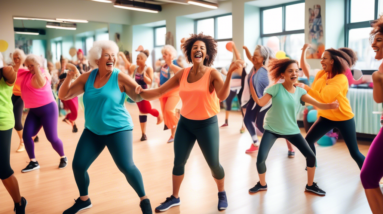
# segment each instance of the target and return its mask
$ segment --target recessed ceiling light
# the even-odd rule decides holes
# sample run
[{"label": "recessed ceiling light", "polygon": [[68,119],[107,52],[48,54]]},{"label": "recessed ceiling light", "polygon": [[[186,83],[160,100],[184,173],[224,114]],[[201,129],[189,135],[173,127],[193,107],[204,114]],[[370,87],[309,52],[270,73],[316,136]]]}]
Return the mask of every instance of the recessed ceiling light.
[{"label": "recessed ceiling light", "polygon": [[140,2],[128,0],[120,1],[121,0],[116,0],[115,4],[114,2],[114,7],[124,9],[139,11],[153,13],[157,13],[161,11],[162,9],[162,7],[160,5],[150,4],[144,2]]},{"label": "recessed ceiling light", "polygon": [[92,1],[104,3],[112,3],[112,1],[106,0],[92,0]]},{"label": "recessed ceiling light", "polygon": [[56,20],[58,21],[69,22],[84,23],[88,23],[88,21],[86,20],[70,19],[65,19],[57,18]]},{"label": "recessed ceiling light", "polygon": [[188,0],[188,4],[190,4],[194,5],[208,8],[212,9],[216,9],[218,8],[218,4],[207,2],[202,1],[198,0]]},{"label": "recessed ceiling light", "polygon": [[23,32],[15,31],[16,34],[20,34],[31,35],[39,35],[39,33],[35,32]]}]

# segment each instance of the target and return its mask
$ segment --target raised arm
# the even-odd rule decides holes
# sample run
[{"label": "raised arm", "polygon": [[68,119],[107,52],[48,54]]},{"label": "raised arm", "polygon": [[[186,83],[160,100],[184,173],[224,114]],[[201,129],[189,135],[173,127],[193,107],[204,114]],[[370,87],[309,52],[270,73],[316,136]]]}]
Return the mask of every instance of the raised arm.
[{"label": "raised arm", "polygon": [[182,68],[173,64],[173,60],[169,60],[169,61],[164,62],[169,66],[170,70],[174,72],[175,73],[176,73],[182,70]]},{"label": "raised arm", "polygon": [[[233,44],[233,53],[236,60],[242,60],[241,57],[241,56],[237,48],[236,47],[234,41]],[[239,69],[235,72],[238,73],[241,77],[243,70],[244,69]]]},{"label": "raised arm", "polygon": [[85,92],[84,91],[85,85],[91,72],[83,73],[85,74],[81,75],[71,84],[71,81],[75,76],[78,71],[77,67],[72,64],[67,64],[67,68],[69,69],[67,76],[61,86],[58,95],[60,100],[69,100],[75,97]]},{"label": "raised arm", "polygon": [[316,100],[309,95],[307,94],[306,94],[302,96],[301,99],[304,102],[310,104],[320,109],[326,110],[331,109],[335,109],[339,108],[339,104],[338,101],[335,101],[331,103],[321,103]]},{"label": "raised arm", "polygon": [[249,61],[253,63],[253,61],[252,56],[250,52],[246,46],[243,46],[244,51],[245,50],[247,58],[249,59]]},{"label": "raised arm", "polygon": [[307,50],[310,46],[310,44],[305,44],[302,49],[302,51],[300,63],[302,69],[305,76],[309,79],[309,73],[310,67],[308,63],[307,64],[306,56]]},{"label": "raised arm", "polygon": [[136,93],[141,95],[142,98],[146,100],[153,100],[157,99],[169,91],[179,86],[184,70],[184,69],[179,72],[178,72],[171,78],[162,85],[159,87],[155,89],[142,89],[140,85],[136,86]]},{"label": "raised arm", "polygon": [[244,62],[241,60],[236,60],[235,62],[231,63],[231,65],[227,74],[227,77],[224,83],[221,77],[221,75],[218,71],[214,69],[211,73],[211,79],[215,90],[218,97],[221,101],[225,100],[228,96],[230,92],[230,84],[232,75],[236,70],[241,69],[242,71]]},{"label": "raised arm", "polygon": [[123,60],[125,65],[125,69],[129,70],[131,66],[131,64],[127,59],[124,53],[123,52],[119,52],[118,54],[122,59]]},{"label": "raised arm", "polygon": [[150,67],[148,67],[144,75],[144,81],[147,85],[151,86],[153,81],[153,69]]},{"label": "raised arm", "polygon": [[6,66],[8,67],[3,67],[3,76],[6,80],[6,84],[9,86],[13,86],[17,78],[17,70],[14,70],[12,66]]}]

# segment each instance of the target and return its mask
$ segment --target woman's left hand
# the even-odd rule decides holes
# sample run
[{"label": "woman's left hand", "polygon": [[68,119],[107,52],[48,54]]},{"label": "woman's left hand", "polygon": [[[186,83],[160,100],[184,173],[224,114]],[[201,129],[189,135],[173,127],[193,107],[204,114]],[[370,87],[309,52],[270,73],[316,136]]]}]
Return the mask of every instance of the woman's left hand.
[{"label": "woman's left hand", "polygon": [[243,69],[244,65],[244,61],[242,60],[237,60],[233,62],[232,62],[229,69],[228,74],[230,74],[230,75],[234,72],[238,70],[239,70]]},{"label": "woman's left hand", "polygon": [[139,85],[137,85],[137,87],[135,89],[135,93],[137,94],[141,94],[142,93],[144,89]]}]

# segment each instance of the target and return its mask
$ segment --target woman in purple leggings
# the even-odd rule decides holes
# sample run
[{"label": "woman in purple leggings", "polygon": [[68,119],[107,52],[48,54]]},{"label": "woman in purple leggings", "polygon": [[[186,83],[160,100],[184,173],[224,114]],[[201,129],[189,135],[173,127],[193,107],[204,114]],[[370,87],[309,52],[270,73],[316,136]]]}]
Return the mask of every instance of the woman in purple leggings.
[{"label": "woman in purple leggings", "polygon": [[[361,180],[371,209],[374,214],[383,213],[383,195],[378,182],[382,179],[383,175],[383,129],[381,129],[371,145],[363,166],[361,172]],[[383,15],[373,25],[373,29],[371,32],[371,36],[373,39],[372,47],[376,53],[375,59],[379,60],[383,59]],[[378,71],[374,72],[372,76],[374,85],[373,90],[373,97],[376,103],[383,103],[383,62]]]},{"label": "woman in purple leggings", "polygon": [[64,153],[63,145],[62,141],[58,138],[57,130],[58,112],[58,108],[52,93],[49,74],[40,68],[40,59],[36,56],[31,54],[27,56],[25,63],[28,68],[28,70],[22,73],[19,73],[18,78],[22,78],[21,85],[22,98],[25,104],[25,107],[30,109],[24,125],[23,139],[30,161],[26,168],[23,169],[22,172],[29,172],[40,168],[40,167],[35,157],[34,148],[34,144],[32,137],[36,135],[43,126],[47,139],[51,142],[52,146],[61,158],[60,161],[59,168],[65,168],[67,164],[67,159]]}]

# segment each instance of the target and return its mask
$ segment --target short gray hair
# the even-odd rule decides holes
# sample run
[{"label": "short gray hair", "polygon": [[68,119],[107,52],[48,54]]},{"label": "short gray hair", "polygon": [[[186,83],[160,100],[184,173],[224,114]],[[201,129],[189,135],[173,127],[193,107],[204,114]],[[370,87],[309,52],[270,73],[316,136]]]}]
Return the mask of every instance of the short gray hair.
[{"label": "short gray hair", "polygon": [[12,61],[14,64],[13,57],[15,54],[19,55],[19,56],[21,60],[21,64],[23,64],[26,58],[26,56],[23,50],[16,48],[12,55]]},{"label": "short gray hair", "polygon": [[171,54],[173,61],[177,56],[177,52],[175,48],[171,45],[166,45],[162,48],[161,52],[163,56],[166,50],[167,51]]},{"label": "short gray hair", "polygon": [[267,65],[270,59],[274,58],[276,57],[272,55],[275,55],[272,50],[268,47],[260,45],[257,45],[255,49],[257,52],[257,50],[259,51],[261,56],[263,57],[264,61],[264,65]]},{"label": "short gray hair", "polygon": [[36,55],[32,54],[28,54],[25,59],[25,62],[32,60],[35,60],[40,66],[41,68],[43,65],[43,59],[40,57]]},{"label": "short gray hair", "polygon": [[99,66],[96,64],[96,60],[98,60],[102,57],[101,56],[103,49],[111,48],[117,57],[117,56],[119,49],[116,43],[113,41],[107,40],[109,41],[98,41],[94,42],[92,48],[89,50],[88,55],[88,60],[91,66],[96,68]]}]

